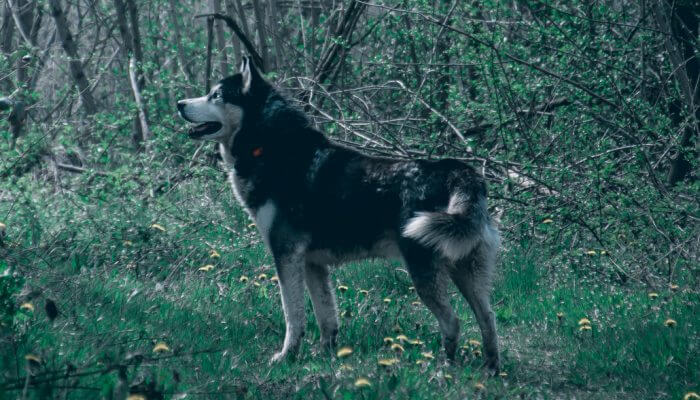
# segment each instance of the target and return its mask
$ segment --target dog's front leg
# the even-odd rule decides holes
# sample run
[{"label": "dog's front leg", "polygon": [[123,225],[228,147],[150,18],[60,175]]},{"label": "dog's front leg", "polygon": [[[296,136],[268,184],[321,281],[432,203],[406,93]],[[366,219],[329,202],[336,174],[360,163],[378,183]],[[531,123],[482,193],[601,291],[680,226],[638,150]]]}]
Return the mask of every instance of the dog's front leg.
[{"label": "dog's front leg", "polygon": [[306,322],[306,318],[304,308],[304,270],[305,262],[303,250],[298,248],[281,254],[275,254],[277,272],[279,277],[279,281],[282,303],[285,319],[286,327],[284,343],[281,351],[275,354],[271,360],[271,364],[280,361],[290,355],[295,354],[299,349],[304,332]]}]

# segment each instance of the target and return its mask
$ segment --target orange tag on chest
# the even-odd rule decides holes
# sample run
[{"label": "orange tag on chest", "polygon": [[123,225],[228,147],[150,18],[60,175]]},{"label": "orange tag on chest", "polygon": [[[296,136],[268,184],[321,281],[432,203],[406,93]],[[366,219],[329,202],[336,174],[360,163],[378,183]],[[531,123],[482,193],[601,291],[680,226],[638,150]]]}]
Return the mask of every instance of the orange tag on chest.
[{"label": "orange tag on chest", "polygon": [[252,153],[253,157],[260,157],[263,153],[263,148],[261,147],[257,147],[253,149]]}]

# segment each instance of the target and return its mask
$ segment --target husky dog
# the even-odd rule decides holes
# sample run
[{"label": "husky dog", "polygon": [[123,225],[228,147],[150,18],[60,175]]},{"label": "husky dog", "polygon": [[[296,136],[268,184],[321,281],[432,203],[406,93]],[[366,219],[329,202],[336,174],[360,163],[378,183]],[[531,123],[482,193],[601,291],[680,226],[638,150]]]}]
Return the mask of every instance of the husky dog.
[{"label": "husky dog", "polygon": [[494,316],[489,301],[492,277],[500,244],[499,234],[487,212],[485,179],[468,165],[454,159],[410,161],[371,157],[333,143],[311,126],[307,117],[262,77],[250,58],[245,58],[239,73],[221,80],[206,96],[178,101],[180,116],[193,124],[188,134],[192,139],[218,141],[222,158],[227,166],[235,195],[254,221],[275,261],[286,325],[283,347],[270,362],[280,361],[298,350],[305,329],[304,286],[308,288],[320,330],[322,347],[334,348],[339,325],[334,290],[329,275],[329,266],[364,258],[379,257],[400,259],[405,263],[418,295],[438,320],[447,357],[453,360],[458,345],[459,322],[449,302],[447,282],[451,279],[471,306],[482,333],[485,363],[491,373],[499,370],[499,356]]}]

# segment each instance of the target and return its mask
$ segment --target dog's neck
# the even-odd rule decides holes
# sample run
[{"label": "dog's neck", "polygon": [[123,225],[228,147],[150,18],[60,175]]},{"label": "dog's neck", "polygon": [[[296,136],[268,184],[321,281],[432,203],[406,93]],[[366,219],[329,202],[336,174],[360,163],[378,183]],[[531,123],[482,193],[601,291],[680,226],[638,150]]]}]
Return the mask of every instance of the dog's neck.
[{"label": "dog's neck", "polygon": [[228,136],[230,137],[226,140],[219,141],[219,147],[221,156],[227,167],[232,168],[234,167],[234,159],[232,151],[233,140],[236,134]]}]

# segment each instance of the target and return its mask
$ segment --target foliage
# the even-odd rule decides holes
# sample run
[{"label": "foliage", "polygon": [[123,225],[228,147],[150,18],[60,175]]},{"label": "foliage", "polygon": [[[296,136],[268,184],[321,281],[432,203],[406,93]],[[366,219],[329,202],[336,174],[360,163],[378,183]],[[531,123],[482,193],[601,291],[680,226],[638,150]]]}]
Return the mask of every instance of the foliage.
[{"label": "foliage", "polygon": [[[136,2],[144,57],[139,63],[152,138],[145,143],[134,141],[137,106],[128,81],[128,64],[112,0],[63,2],[99,111],[85,115],[45,1],[16,1],[44,9],[33,48],[15,31],[0,57],[0,97],[16,92],[30,105],[29,117],[13,149],[9,120],[0,119],[0,221],[8,227],[0,254],[0,280],[0,398],[124,398],[127,392],[167,397],[276,398],[678,398],[698,388],[698,228],[700,188],[693,146],[682,146],[682,136],[694,123],[664,32],[653,14],[663,2],[640,1],[566,2],[430,2],[423,0],[371,2],[348,41],[335,34],[349,2],[320,2],[320,8],[305,8],[306,2],[279,2],[278,17],[257,21],[250,2],[243,1],[243,22],[231,0],[226,7],[260,49],[259,23],[267,34],[267,75],[308,111],[316,125],[338,141],[372,154],[409,158],[458,157],[479,166],[490,181],[492,212],[501,217],[504,246],[494,299],[507,376],[487,379],[480,369],[478,329],[466,304],[454,297],[464,331],[459,361],[446,365],[434,320],[418,300],[400,263],[368,261],[334,271],[343,318],[339,342],[354,351],[344,358],[323,354],[310,305],[306,339],[297,360],[272,367],[267,363],[285,331],[271,259],[244,211],[236,204],[212,146],[190,142],[175,112],[175,100],[203,93],[207,39],[205,20],[190,18],[210,7],[191,0]],[[213,78],[234,70],[236,41],[225,31],[228,71],[221,62],[222,49],[215,40]],[[686,154],[693,168],[686,180],[670,185],[667,177],[677,154]],[[316,81],[320,61],[334,42],[343,56],[322,82]],[[400,355],[383,343],[402,334],[423,343],[404,342]],[[53,322],[43,314],[45,300],[54,299],[61,313]],[[21,62],[29,54],[28,71],[39,75],[34,87]],[[400,362],[384,367],[377,360],[395,358]],[[590,331],[578,323],[583,317],[590,321]],[[354,385],[363,377],[371,386]]]}]

